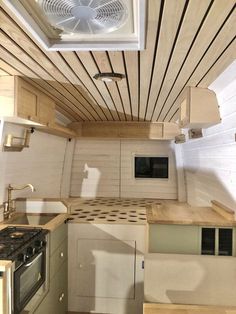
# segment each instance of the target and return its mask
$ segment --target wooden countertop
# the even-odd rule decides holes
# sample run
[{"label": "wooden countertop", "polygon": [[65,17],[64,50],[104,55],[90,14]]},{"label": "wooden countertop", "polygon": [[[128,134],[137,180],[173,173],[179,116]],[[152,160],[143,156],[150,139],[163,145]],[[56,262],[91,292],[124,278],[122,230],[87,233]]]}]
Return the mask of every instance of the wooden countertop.
[{"label": "wooden countertop", "polygon": [[186,305],[166,304],[153,304],[145,303],[143,307],[143,314],[236,314],[236,307],[228,307],[208,306]]},{"label": "wooden countertop", "polygon": [[[54,230],[63,223],[67,219],[69,215],[66,213],[61,213],[63,214],[59,214],[54,218],[47,223],[43,225],[35,224],[8,224],[7,221],[3,222],[0,223],[0,230],[1,230],[7,227],[11,226],[11,227],[15,226],[19,227],[32,228],[37,227],[49,230],[49,231],[53,231]],[[22,213],[16,213],[16,215],[20,215]]]},{"label": "wooden countertop", "polygon": [[[226,207],[217,202],[213,202],[213,207],[192,207],[186,203],[182,203],[177,201],[163,201],[161,200],[159,205],[151,205],[147,207],[147,222],[150,224],[172,224],[195,225],[203,225],[226,226],[236,226],[236,221],[232,213],[227,212],[232,218],[227,218],[227,215],[223,215],[226,211]],[[222,213],[219,209],[218,213],[215,208],[220,208],[221,207]]]}]

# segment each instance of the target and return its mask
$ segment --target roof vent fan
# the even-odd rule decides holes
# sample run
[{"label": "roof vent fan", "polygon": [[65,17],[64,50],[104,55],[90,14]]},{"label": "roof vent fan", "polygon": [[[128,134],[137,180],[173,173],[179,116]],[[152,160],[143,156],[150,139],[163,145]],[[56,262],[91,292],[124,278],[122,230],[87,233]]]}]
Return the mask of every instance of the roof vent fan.
[{"label": "roof vent fan", "polygon": [[19,20],[43,46],[46,50],[140,50],[144,49],[146,9],[147,0],[31,0],[2,0],[15,15]]}]

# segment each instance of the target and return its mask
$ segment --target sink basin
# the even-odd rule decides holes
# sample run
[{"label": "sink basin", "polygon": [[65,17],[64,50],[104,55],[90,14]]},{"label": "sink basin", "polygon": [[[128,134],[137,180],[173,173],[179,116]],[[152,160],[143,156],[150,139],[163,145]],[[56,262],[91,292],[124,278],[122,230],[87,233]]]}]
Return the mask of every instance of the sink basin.
[{"label": "sink basin", "polygon": [[59,214],[41,214],[29,213],[26,213],[22,214],[16,214],[11,218],[7,221],[4,222],[4,224],[8,224],[27,225],[44,225],[46,224],[57,216]]}]

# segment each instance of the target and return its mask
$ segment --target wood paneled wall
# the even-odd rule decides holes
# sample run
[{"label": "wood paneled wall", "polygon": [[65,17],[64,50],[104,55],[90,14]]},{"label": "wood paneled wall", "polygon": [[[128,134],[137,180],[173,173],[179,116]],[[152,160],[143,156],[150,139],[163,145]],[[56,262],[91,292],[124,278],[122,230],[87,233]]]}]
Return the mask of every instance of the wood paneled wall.
[{"label": "wood paneled wall", "polygon": [[[35,131],[31,136],[29,148],[25,148],[22,152],[0,152],[0,204],[7,199],[6,188],[9,183],[19,185],[31,183],[37,190],[33,193],[28,189],[13,192],[13,197],[60,197],[61,194],[62,172],[65,176],[64,167],[65,152],[67,145],[67,140],[63,138]],[[23,132],[23,127],[11,124],[5,124],[3,131],[3,141],[6,134],[12,134],[15,136],[22,136]]]},{"label": "wood paneled wall", "polygon": [[[236,211],[236,151],[236,144],[235,140],[236,128],[236,79],[217,95],[219,101],[222,120],[221,124],[210,128],[203,131],[204,137],[199,139],[189,141],[182,145],[187,189],[187,194],[188,202],[193,205],[208,205],[212,199],[217,200],[230,207]],[[213,84],[217,87],[219,85]]]},{"label": "wood paneled wall", "polygon": [[[72,169],[71,192],[71,196],[95,197],[95,196],[106,197],[123,197],[146,198],[156,198],[177,199],[177,190],[176,175],[174,153],[171,145],[169,141],[145,141],[123,140],[83,140],[77,138]],[[134,179],[133,159],[135,154],[144,155],[169,156],[169,179],[146,179],[140,180]]]}]

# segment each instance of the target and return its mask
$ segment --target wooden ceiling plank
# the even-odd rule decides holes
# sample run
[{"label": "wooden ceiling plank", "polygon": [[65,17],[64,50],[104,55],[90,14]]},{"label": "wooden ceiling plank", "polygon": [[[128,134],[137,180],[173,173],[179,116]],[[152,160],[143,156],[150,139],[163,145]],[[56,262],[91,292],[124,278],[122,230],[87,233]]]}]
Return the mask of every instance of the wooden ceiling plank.
[{"label": "wooden ceiling plank", "polygon": [[[232,25],[236,25],[236,11],[234,11],[225,24],[206,54],[194,72],[194,73],[191,79],[191,84],[193,84],[197,85],[201,80],[207,69],[211,68],[220,56],[225,49],[234,39],[236,35],[236,34],[235,30],[233,33],[232,29]],[[206,88],[209,87],[204,85],[200,84],[199,85],[199,86]]]},{"label": "wooden ceiling plank", "polygon": [[[17,71],[22,73],[25,78],[29,78],[37,80],[46,85],[44,85],[45,90],[49,89],[50,88],[52,93],[57,95],[57,96],[59,100],[60,98],[63,103],[68,103],[68,107],[72,107],[72,106],[71,102],[68,102],[62,94],[58,92],[53,88],[49,84],[47,81],[42,80],[33,72],[26,66],[15,57],[8,52],[4,49],[0,47],[0,54],[3,61],[7,63],[9,62]],[[80,120],[87,120],[86,118],[77,108],[73,107],[75,113],[75,116],[78,116]]]},{"label": "wooden ceiling plank", "polygon": [[[93,59],[91,54],[89,52],[85,52],[81,51],[80,52],[76,52],[76,53],[86,70],[89,74],[92,80],[93,77],[98,71],[97,67]],[[96,80],[94,80],[94,83],[102,96],[106,104],[108,109],[110,112],[112,119],[113,120],[114,120],[114,116],[113,116],[116,111],[113,100],[104,83],[100,81]],[[117,113],[116,116],[117,118]]]},{"label": "wooden ceiling plank", "polygon": [[[1,27],[6,34],[19,46],[24,48],[25,53],[24,58],[28,57],[28,60],[35,61],[35,65],[34,69],[41,72],[40,76],[44,79],[47,79],[46,76],[51,77],[50,79],[54,79],[62,83],[70,84],[70,82],[65,78],[51,61],[49,61],[45,54],[41,51],[19,27],[9,19],[7,15],[1,9],[0,13]],[[91,105],[81,97],[81,95],[75,91],[74,96],[81,105],[81,109],[83,112],[82,105],[87,113],[85,113],[89,120],[96,120],[90,112]],[[43,69],[39,66],[42,65]],[[100,118],[97,116],[98,120]],[[95,114],[96,117],[96,111]]]},{"label": "wooden ceiling plank", "polygon": [[11,66],[4,61],[2,60],[0,60],[0,68],[1,68],[7,72],[11,75],[16,75],[20,76],[22,74],[19,72]]},{"label": "wooden ceiling plank", "polygon": [[[15,42],[21,47],[24,47],[24,49],[33,59],[37,61],[37,63],[43,65],[44,69],[53,77],[57,77],[57,80],[61,82],[68,82],[68,81],[45,55],[39,47],[31,40],[27,34],[28,33],[26,29],[16,20],[13,21],[1,8],[0,13],[1,29]],[[18,22],[18,24],[14,23]]]},{"label": "wooden ceiling plank", "polygon": [[84,87],[90,94],[93,98],[93,100],[98,106],[101,106],[101,108],[99,107],[99,113],[102,117],[102,120],[107,120],[106,112],[105,114],[104,111],[106,111],[106,105],[103,99],[99,93],[96,87],[88,74],[85,70],[83,66],[75,53],[76,52],[72,52],[62,51],[61,54],[66,61],[74,71],[75,73],[82,83]]},{"label": "wooden ceiling plank", "polygon": [[215,0],[202,26],[187,58],[180,72],[173,88],[165,101],[165,104],[158,121],[166,120],[170,116],[172,115],[175,110],[170,109],[177,98],[181,91],[185,86],[195,68],[208,49],[210,44],[221,27],[227,16],[234,6],[235,0],[220,1],[222,0]]},{"label": "wooden ceiling plank", "polygon": [[139,120],[139,83],[138,85],[139,79],[139,71],[138,52],[134,51],[125,51],[124,54],[126,66],[127,76],[128,81],[129,85],[131,99],[132,113],[133,120],[135,121]]},{"label": "wooden ceiling plank", "polygon": [[2,69],[1,68],[0,66],[0,77],[3,76],[8,76],[11,75]]},{"label": "wooden ceiling plank", "polygon": [[[114,120],[124,120],[126,119],[124,110],[122,102],[116,85],[114,82],[108,83],[100,82],[105,85],[110,93],[112,98],[113,99],[116,112],[116,119]],[[100,72],[112,72],[112,69],[109,62],[106,52],[102,51],[94,51],[96,52],[92,52],[92,54],[95,60]]]},{"label": "wooden ceiling plank", "polygon": [[147,30],[146,45],[146,49],[140,52],[140,116],[145,117],[147,107],[148,97],[150,89],[151,79],[154,59],[155,57],[155,51],[157,35],[158,27],[161,2],[160,0],[150,0],[148,4],[148,19]]},{"label": "wooden ceiling plank", "polygon": [[[146,120],[150,120],[151,114],[154,110],[157,97],[159,93],[168,63],[174,43],[176,35],[183,11],[185,4],[184,0],[175,1],[171,0],[166,0],[164,3],[164,9],[162,18],[160,31],[159,40],[157,47],[157,51],[155,57],[155,62],[152,80],[151,85],[150,94],[148,103],[147,110]],[[141,117],[144,117],[144,111],[143,109]]]},{"label": "wooden ceiling plank", "polygon": [[[129,93],[127,78],[125,77],[125,78],[118,82],[117,83],[118,88],[121,96],[126,117],[127,120],[132,120],[132,113],[130,100]],[[122,52],[118,51],[112,51],[108,53],[112,66],[112,68],[114,72],[123,74],[126,76],[126,74],[123,57]]]},{"label": "wooden ceiling plank", "polygon": [[45,51],[45,54],[61,72],[68,79],[68,83],[71,83],[71,86],[68,85],[70,88],[73,95],[79,95],[76,97],[79,97],[80,101],[87,110],[89,112],[94,116],[96,120],[101,120],[101,118],[99,114],[101,110],[98,105],[96,105],[86,92],[82,89],[80,88],[82,84],[81,80],[79,79],[58,52],[51,52]]},{"label": "wooden ceiling plank", "polygon": [[21,48],[4,33],[0,30],[0,38],[1,46],[5,48],[7,50],[12,54],[16,56],[16,57],[23,62],[43,79],[48,80],[52,79],[52,77],[27,54],[26,54],[22,48]]},{"label": "wooden ceiling plank", "polygon": [[19,72],[20,72],[24,75],[31,78],[38,78],[38,76],[27,67],[19,61],[16,57],[12,56],[9,52],[0,46],[0,51],[1,59],[6,63],[10,62],[8,63],[12,66]]},{"label": "wooden ceiling plank", "polygon": [[207,87],[212,84],[215,79],[233,62],[236,58],[236,41],[235,39],[225,52],[224,50],[224,52],[214,65],[205,76],[202,80],[198,86],[199,87]]},{"label": "wooden ceiling plank", "polygon": [[150,109],[147,113],[147,119],[150,120],[152,116],[155,121],[158,117],[161,109],[167,96],[171,89],[174,83],[175,79],[179,72],[194,39],[200,26],[202,20],[212,0],[199,0],[197,1],[190,1],[185,14],[181,27],[170,63],[158,98],[158,102],[154,105],[156,106],[153,113]]}]

